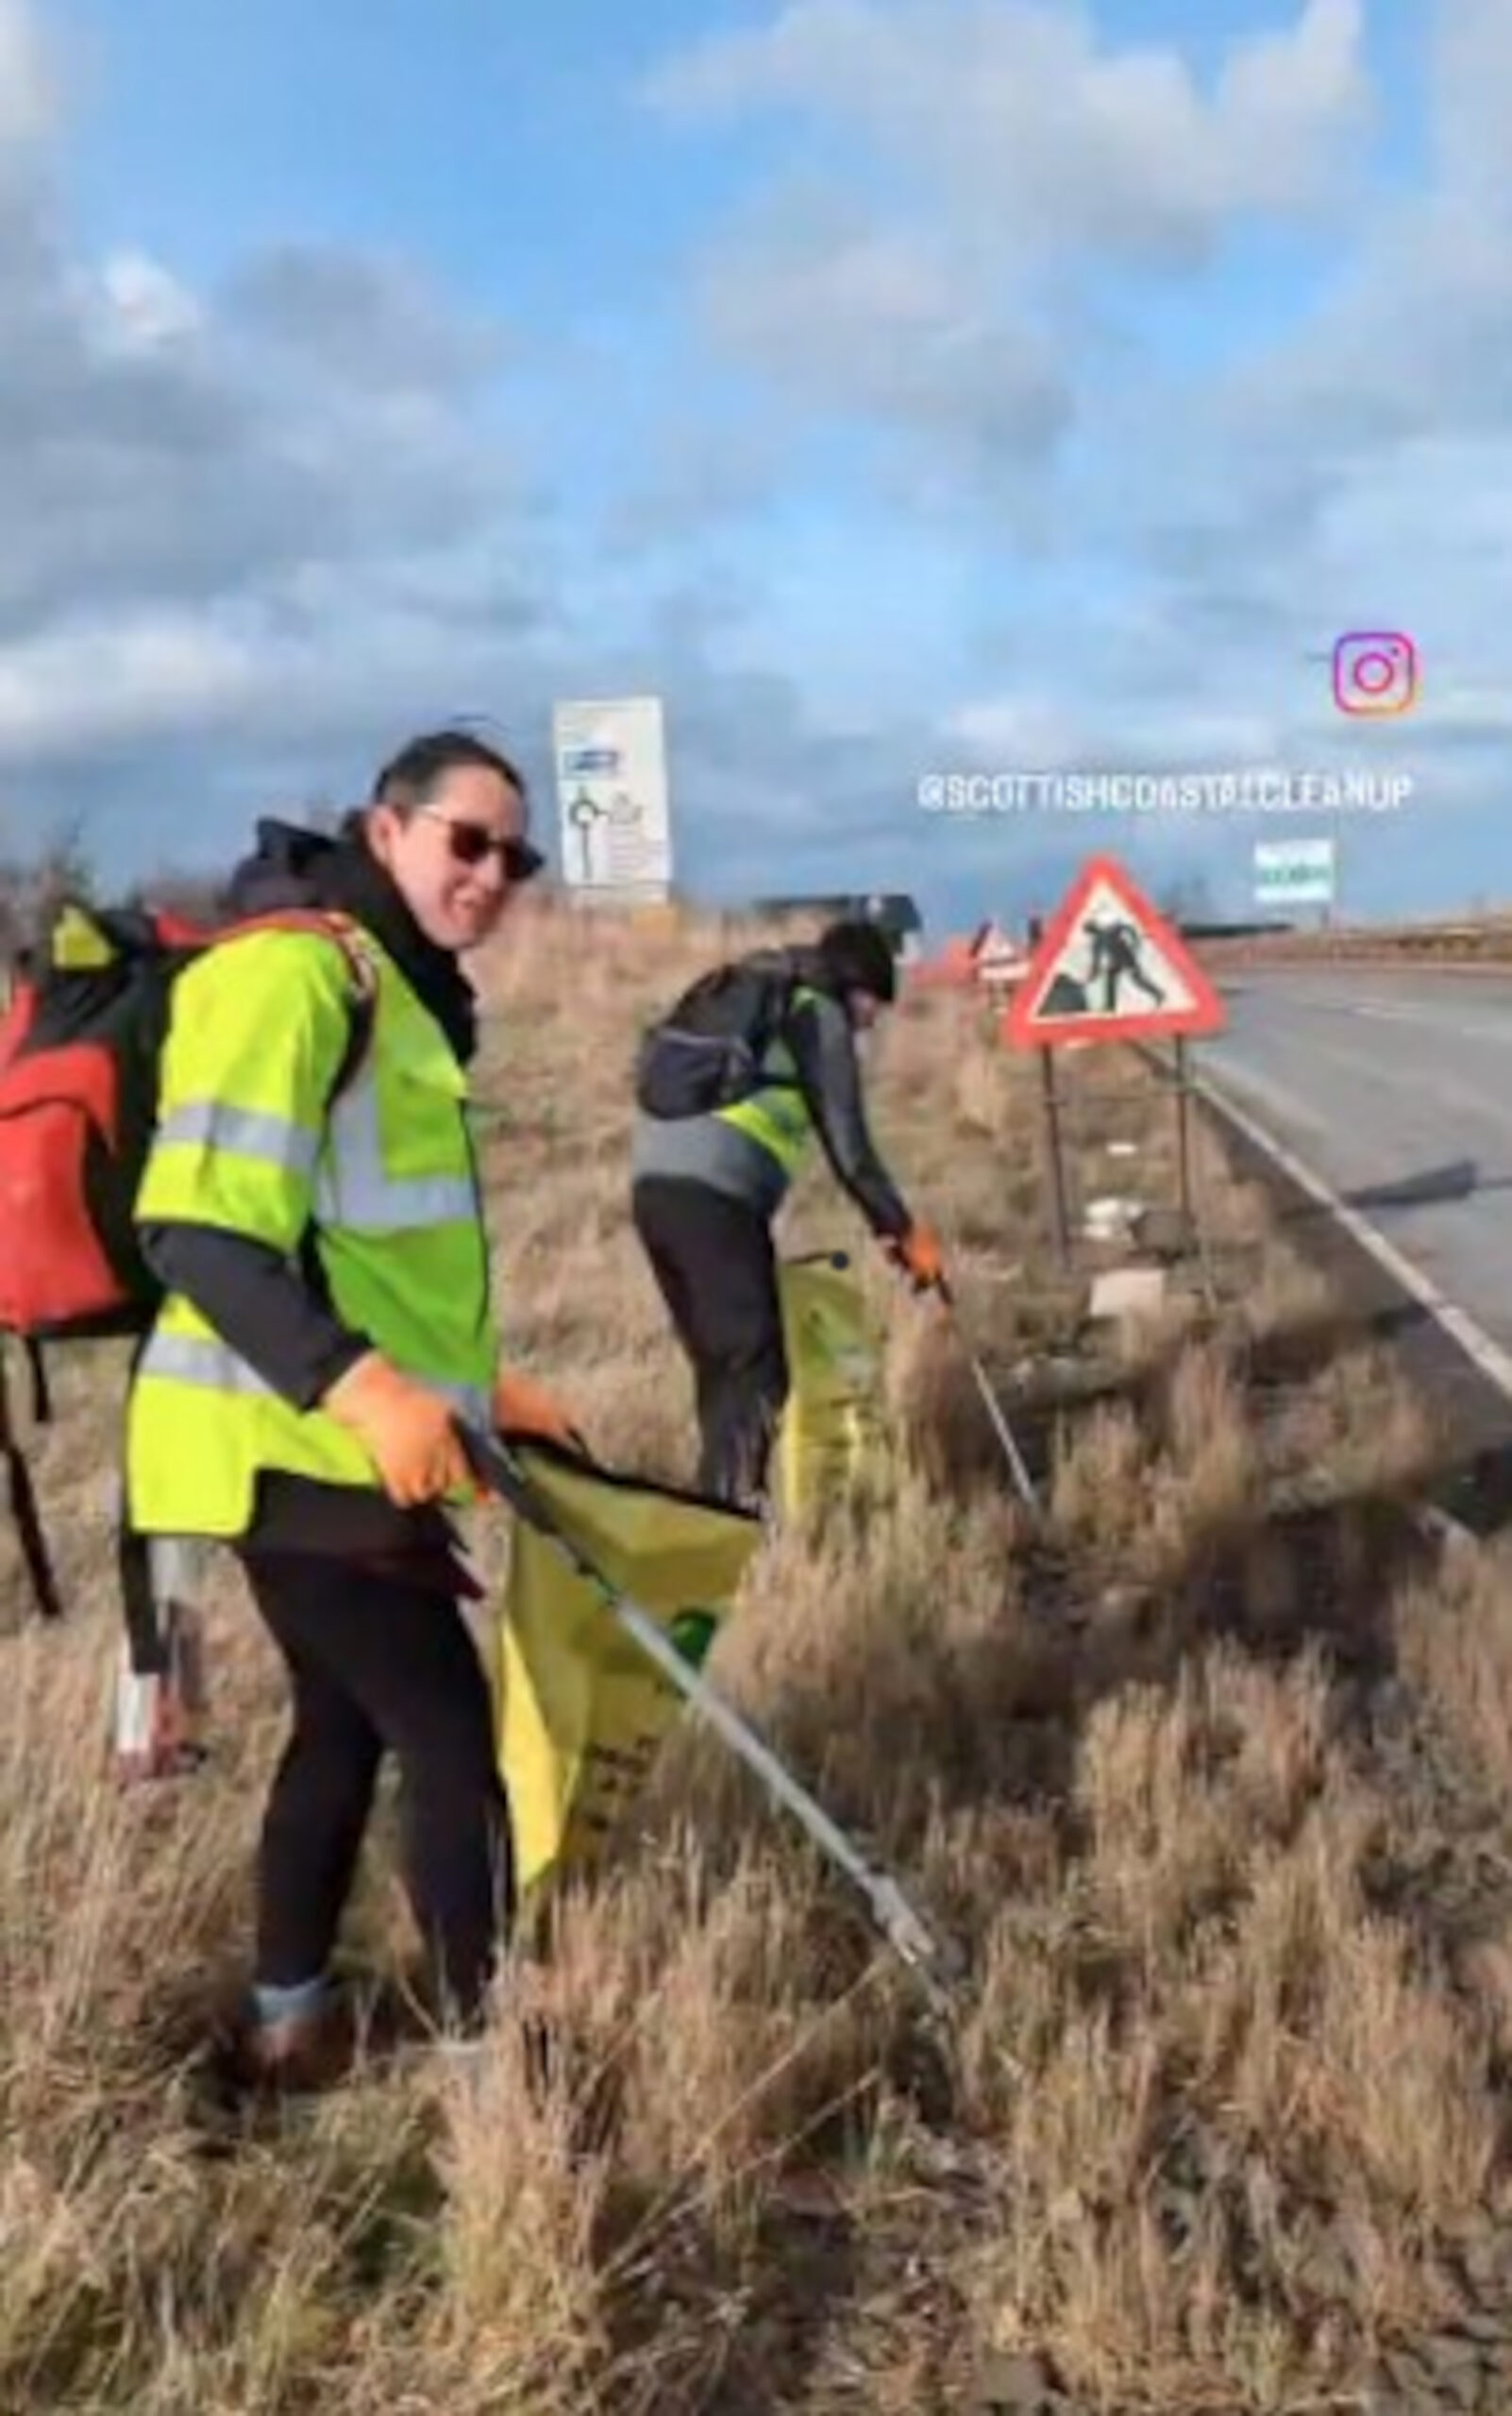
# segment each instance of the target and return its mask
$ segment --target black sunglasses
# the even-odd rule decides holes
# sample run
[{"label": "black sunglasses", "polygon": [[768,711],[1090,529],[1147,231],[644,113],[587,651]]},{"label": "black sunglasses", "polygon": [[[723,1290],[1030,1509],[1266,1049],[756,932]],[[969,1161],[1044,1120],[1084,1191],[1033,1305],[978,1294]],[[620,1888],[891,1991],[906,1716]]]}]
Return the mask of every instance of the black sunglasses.
[{"label": "black sunglasses", "polygon": [[542,870],[547,859],[529,842],[513,836],[498,838],[481,825],[451,817],[435,808],[421,808],[429,817],[442,824],[447,832],[450,853],[455,861],[469,867],[479,864],[491,853],[497,854],[510,881],[517,883],[529,881]]}]

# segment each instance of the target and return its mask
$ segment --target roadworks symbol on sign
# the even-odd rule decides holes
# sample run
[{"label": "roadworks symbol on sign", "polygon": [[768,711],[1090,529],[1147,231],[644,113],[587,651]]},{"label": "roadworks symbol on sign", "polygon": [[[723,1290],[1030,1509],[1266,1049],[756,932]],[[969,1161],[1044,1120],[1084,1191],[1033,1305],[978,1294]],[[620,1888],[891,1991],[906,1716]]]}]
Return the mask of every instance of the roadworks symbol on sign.
[{"label": "roadworks symbol on sign", "polygon": [[1117,1040],[1209,1035],[1222,1030],[1226,1019],[1221,1000],[1184,943],[1113,858],[1088,861],[1049,927],[1000,1029],[1007,1044],[1017,1047],[1102,1039]]}]

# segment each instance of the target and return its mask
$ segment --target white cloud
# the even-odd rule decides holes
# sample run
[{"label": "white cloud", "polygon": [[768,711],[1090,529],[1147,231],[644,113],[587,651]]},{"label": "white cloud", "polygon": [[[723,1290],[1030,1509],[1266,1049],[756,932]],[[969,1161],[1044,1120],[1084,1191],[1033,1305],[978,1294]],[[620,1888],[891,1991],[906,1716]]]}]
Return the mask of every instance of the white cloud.
[{"label": "white cloud", "polygon": [[166,830],[186,797],[163,767],[195,755],[193,836],[214,843],[201,809],[220,792],[255,786],[259,763],[289,766],[303,747],[369,755],[409,707],[429,715],[485,709],[498,694],[498,648],[546,619],[542,566],[521,476],[494,420],[494,380],[504,354],[500,328],[457,310],[406,260],[293,243],[243,260],[221,288],[193,289],[170,261],[126,243],[93,258],[73,238],[59,185],[59,79],[26,0],[0,0],[0,756],[12,792],[45,794],[65,809],[73,783],[104,788],[117,846],[127,815]]},{"label": "white cloud", "polygon": [[165,266],[140,252],[128,251],[112,255],[104,261],[99,279],[103,303],[99,327],[101,345],[127,352],[150,352],[197,333],[204,327],[204,311],[190,292]]},{"label": "white cloud", "polygon": [[[1100,38],[1089,9],[1009,0],[785,0],[753,29],[700,42],[653,81],[652,103],[681,126],[770,111],[800,129],[808,183],[781,183],[711,241],[694,289],[703,323],[725,349],[813,407],[867,423],[959,502],[963,561],[987,562],[1032,529],[1045,561],[1086,566],[1054,617],[1011,621],[992,670],[963,691],[946,743],[981,768],[1391,765],[1445,811],[1489,810],[1506,717],[1494,691],[1512,575],[1512,149],[1504,141],[1512,21],[1507,0],[1436,0],[1430,18],[1429,181],[1371,183],[1378,104],[1368,76],[1360,0],[1297,0],[1285,26],[1232,42],[1205,84],[1175,48]],[[1328,290],[1273,334],[1238,336],[1212,368],[1160,361],[1159,319],[1138,308],[1152,283],[1213,271],[1225,237],[1264,221],[1301,224],[1339,261]],[[1415,636],[1423,664],[1420,709],[1389,730],[1339,713],[1327,658],[1340,630],[1385,627]]]},{"label": "white cloud", "polygon": [[1431,126],[1436,177],[1444,188],[1505,218],[1512,206],[1512,151],[1506,142],[1506,94],[1512,72],[1512,16],[1504,0],[1442,0],[1433,22],[1433,58],[1431,75]]},{"label": "white cloud", "polygon": [[[1168,574],[1162,598],[1166,628],[1197,629],[1217,596],[1270,602],[1274,629],[1291,631],[1296,657],[1350,629],[1401,629],[1416,641],[1421,660],[1421,703],[1392,737],[1437,782],[1434,763],[1482,749],[1487,799],[1505,712],[1487,709],[1487,689],[1502,663],[1512,583],[1512,167],[1494,95],[1512,75],[1512,14],[1502,0],[1440,0],[1432,21],[1431,184],[1401,193],[1367,226],[1333,289],[1282,335],[1200,390],[1173,416],[1130,518],[1137,539]],[[1295,744],[1361,743],[1358,729],[1333,713],[1326,669],[1316,671],[1302,701],[1275,660],[1261,677]],[[1462,800],[1472,792],[1444,772],[1442,789]]]},{"label": "white cloud", "polygon": [[1064,431],[1072,410],[1069,381],[1041,333],[1027,317],[1012,322],[984,308],[960,260],[944,245],[904,228],[880,226],[853,206],[832,208],[821,219],[788,197],[705,265],[699,286],[706,326],[725,349],[768,374],[792,394],[837,413],[862,412],[925,441],[943,441],[988,477],[1015,459],[1042,460]]},{"label": "white cloud", "polygon": [[1028,0],[789,0],[764,28],[710,37],[648,80],[647,98],[670,116],[685,120],[768,106],[803,110],[868,137],[886,163],[975,217],[983,247],[1031,265],[1079,251],[1151,265],[1181,265],[1201,256],[1225,223],[1243,210],[1313,211],[1336,202],[1349,170],[1349,142],[1368,122],[1368,91],[1362,62],[1363,0],[1307,0],[1291,29],[1235,42],[1211,99],[1203,96],[1189,66],[1172,48],[1103,49],[1088,11]]},{"label": "white cloud", "polygon": [[963,702],[945,717],[944,735],[948,746],[962,750],[960,767],[998,771],[1031,770],[1072,762],[1088,736],[1085,716],[1066,702],[1030,694]]},{"label": "white cloud", "polygon": [[[690,864],[700,881],[773,888],[865,862],[868,883],[908,883],[938,836],[912,810],[914,780],[930,767],[1326,763],[1388,745],[1457,810],[1481,793],[1506,730],[1494,673],[1512,550],[1512,164],[1502,132],[1512,41],[1506,0],[1436,0],[1429,188],[1363,209],[1372,114],[1358,0],[1295,0],[1280,30],[1231,42],[1210,79],[1171,46],[1100,38],[1089,9],[1022,0],[788,0],[745,35],[711,37],[651,82],[664,125],[781,111],[784,163],[701,248],[693,327],[621,366],[585,331],[576,381],[555,341],[456,309],[406,260],[311,243],[260,251],[211,288],[129,243],[93,259],[72,238],[58,194],[59,85],[24,0],[0,4],[0,763],[9,794],[91,797],[160,841],[174,802],[190,797],[202,846],[221,847],[228,815],[346,782],[405,726],[455,713],[495,713],[542,782],[550,696],[656,685],[668,698]],[[1327,231],[1348,260],[1316,312],[1214,370],[1160,362],[1160,300],[1217,293],[1226,240],[1266,218]],[[1337,629],[1397,623],[1423,648],[1424,707],[1409,727],[1364,734],[1332,708],[1326,653]],[[545,490],[505,435],[532,408],[550,461],[555,395],[605,386],[615,408]],[[955,859],[985,872],[1109,834],[1050,826],[954,833]],[[740,522],[778,563],[789,511],[800,593],[764,631]],[[879,610],[848,558],[843,510],[852,492],[888,510]],[[903,703],[867,648],[910,671],[909,610],[931,664]],[[949,691],[942,630],[964,629],[954,717],[925,709]],[[567,490],[603,512],[597,534],[552,519]],[[907,565],[913,531],[939,574],[916,596]],[[826,622],[850,615],[823,683]],[[819,500],[822,545],[800,515]]]},{"label": "white cloud", "polygon": [[0,763],[25,763],[92,755],[103,747],[128,746],[193,724],[213,727],[244,703],[258,683],[255,656],[245,642],[197,618],[143,615],[103,623],[78,618],[0,650]]},{"label": "white cloud", "polygon": [[680,777],[700,802],[685,850],[697,877],[719,887],[721,832],[759,830],[752,808],[764,799],[785,844],[855,812],[879,775],[876,758],[830,737],[789,677],[719,677],[708,663],[709,638],[740,619],[748,600],[740,578],[698,562],[699,485],[734,468],[757,492],[783,468],[771,428],[755,423],[744,468],[714,445],[646,456],[639,473],[688,479],[679,535],[692,545],[653,585],[611,545],[596,559],[580,528],[562,532],[503,436],[521,357],[537,371],[562,366],[489,318],[459,310],[409,261],[320,244],[287,243],[242,260],[219,287],[190,285],[173,261],[125,243],[96,258],[73,239],[55,180],[54,121],[35,25],[22,0],[0,0],[0,58],[19,70],[0,99],[0,771],[6,806],[34,834],[80,815],[112,879],[180,850],[214,862],[241,844],[253,814],[356,794],[373,765],[406,730],[459,717],[488,720],[525,765],[549,825],[548,708],[552,696],[662,685],[670,698]]},{"label": "white cloud", "polygon": [[0,176],[4,176],[8,155],[29,154],[51,135],[57,118],[58,97],[55,81],[29,0],[0,0]]},{"label": "white cloud", "polygon": [[[458,379],[474,340],[428,294],[368,261],[290,256],[253,264],[226,296],[193,294],[161,264],[118,254],[93,272],[71,257],[50,214],[0,209],[0,313],[8,332],[0,364],[0,631],[28,629],[81,595],[180,606],[276,582],[311,562],[344,562],[355,579],[365,565],[470,529],[508,510],[516,490],[507,459],[487,443],[477,399]],[[307,270],[325,299],[323,327],[306,332],[291,306],[276,336],[270,323]]]},{"label": "white cloud", "polygon": [[1304,0],[1289,28],[1234,42],[1210,93],[1173,47],[1105,45],[1088,11],[1027,0],[785,0],[764,26],[706,39],[647,80],[647,101],[676,126],[769,109],[815,121],[825,163],[800,183],[787,176],[706,244],[694,287],[703,327],[727,353],[823,412],[859,412],[911,445],[924,478],[915,499],[937,495],[952,461],[960,483],[1012,508],[1027,540],[1036,483],[1083,418],[1091,363],[1107,383],[1128,377],[1127,339],[1106,320],[1097,284],[1112,269],[1181,279],[1211,265],[1228,230],[1258,214],[1332,223],[1354,194],[1371,108],[1362,52],[1363,0]]},{"label": "white cloud", "polygon": [[324,244],[287,243],[248,259],[232,278],[224,299],[225,310],[244,336],[264,346],[297,376],[324,378],[345,390],[452,400],[479,390],[510,356],[507,330],[449,310],[413,266],[406,260]]}]

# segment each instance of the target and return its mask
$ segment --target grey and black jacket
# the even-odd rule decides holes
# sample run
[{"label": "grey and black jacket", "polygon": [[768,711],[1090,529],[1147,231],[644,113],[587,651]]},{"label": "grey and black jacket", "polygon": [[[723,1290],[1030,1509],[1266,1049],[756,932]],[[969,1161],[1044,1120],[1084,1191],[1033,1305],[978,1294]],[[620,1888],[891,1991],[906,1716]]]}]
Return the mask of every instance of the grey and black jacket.
[{"label": "grey and black jacket", "polygon": [[[877,1236],[902,1236],[913,1220],[875,1148],[865,1117],[859,1057],[848,1015],[839,998],[812,992],[794,1004],[764,1063],[778,1081],[796,1082],[832,1171]],[[772,1151],[715,1113],[669,1121],[637,1112],[632,1136],[631,1181],[650,1178],[693,1181],[737,1199],[770,1218],[781,1205],[791,1183],[788,1172]]]}]

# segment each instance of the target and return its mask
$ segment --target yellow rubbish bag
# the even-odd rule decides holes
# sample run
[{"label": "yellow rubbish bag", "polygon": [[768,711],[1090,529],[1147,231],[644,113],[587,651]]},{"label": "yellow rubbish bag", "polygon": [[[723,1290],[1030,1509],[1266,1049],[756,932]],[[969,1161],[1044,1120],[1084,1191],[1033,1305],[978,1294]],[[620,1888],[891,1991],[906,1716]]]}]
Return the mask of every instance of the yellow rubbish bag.
[{"label": "yellow rubbish bag", "polygon": [[[496,1635],[496,1727],[499,1769],[509,1796],[521,1902],[545,1883],[595,1861],[645,1782],[659,1747],[682,1708],[682,1698],[614,1618],[598,1590],[573,1569],[547,1536],[517,1518]],[[684,1490],[588,1463],[543,1443],[519,1443],[512,1451],[547,1519],[608,1582],[653,1618],[695,1668],[711,1649],[762,1536],[759,1518]]]},{"label": "yellow rubbish bag", "polygon": [[848,1251],[838,1250],[780,1262],[779,1280],[790,1386],[774,1451],[775,1488],[783,1514],[803,1518],[834,1503],[878,1471],[886,1433],[882,1340]]}]

